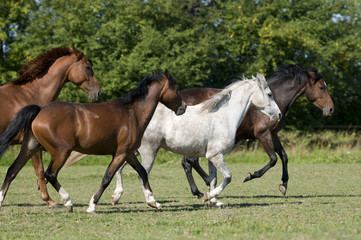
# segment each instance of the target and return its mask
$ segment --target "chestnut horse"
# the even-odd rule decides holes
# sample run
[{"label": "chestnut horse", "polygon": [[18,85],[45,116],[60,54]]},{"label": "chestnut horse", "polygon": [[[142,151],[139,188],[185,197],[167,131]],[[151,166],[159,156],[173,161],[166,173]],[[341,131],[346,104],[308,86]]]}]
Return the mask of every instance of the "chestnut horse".
[{"label": "chestnut horse", "polygon": [[112,155],[113,158],[106,171],[98,191],[92,196],[87,213],[95,212],[95,207],[103,192],[109,184],[118,168],[126,161],[136,170],[143,182],[143,187],[146,191],[146,201],[149,206],[157,208],[161,207],[155,200],[148,181],[147,173],[138,161],[134,153],[139,148],[143,134],[157,106],[159,101],[179,115],[185,112],[186,106],[177,92],[178,85],[166,69],[164,74],[160,73],[145,78],[137,87],[124,97],[102,103],[92,104],[81,104],[61,102],[54,102],[42,107],[35,105],[28,106],[22,109],[0,137],[0,157],[17,134],[21,129],[24,133],[21,151],[15,161],[10,167],[0,191],[0,207],[3,201],[11,182],[32,155],[42,149],[46,149],[52,158],[47,171],[43,174],[60,195],[66,208],[71,212],[73,208],[69,195],[57,180],[58,173],[73,150],[84,154],[105,155]]},{"label": "chestnut horse", "polygon": [[[27,105],[34,104],[42,106],[56,100],[61,90],[65,83],[69,82],[73,83],[86,92],[91,100],[96,100],[100,95],[100,87],[92,69],[92,66],[82,51],[75,48],[59,47],[47,51],[34,59],[26,63],[19,72],[19,75],[17,79],[0,87],[0,106],[2,113],[0,119],[0,133],[3,132],[19,110]],[[47,202],[50,208],[56,204],[49,196],[45,186],[46,182],[43,176],[44,170],[42,166],[41,152],[39,150],[32,158],[33,163],[38,180],[43,200]],[[23,136],[20,134],[14,139],[13,144],[21,143]]]},{"label": "chestnut horse", "polygon": [[[285,66],[280,66],[277,70],[267,81],[272,92],[275,100],[282,113],[282,117],[278,126],[273,122],[269,121],[269,118],[256,109],[251,107],[242,123],[238,129],[236,135],[236,143],[243,139],[258,139],[271,160],[266,166],[252,174],[248,173],[244,178],[243,182],[262,177],[265,172],[266,172],[277,163],[277,157],[276,153],[281,157],[283,170],[282,177],[283,183],[279,185],[279,189],[283,195],[286,195],[288,181],[289,179],[287,166],[288,158],[277,134],[283,128],[287,112],[297,98],[304,94],[309,101],[322,111],[324,116],[332,116],[334,109],[334,104],[329,94],[327,86],[321,74],[313,67],[307,70],[297,65],[289,65]],[[192,167],[199,173],[205,182],[209,185],[209,177],[200,166],[197,158],[183,157],[182,162],[192,193],[200,198],[204,196],[198,189],[194,181],[192,173]],[[189,105],[197,104],[208,99],[216,93],[220,92],[222,89],[202,88],[185,89],[180,92],[182,99]]]}]

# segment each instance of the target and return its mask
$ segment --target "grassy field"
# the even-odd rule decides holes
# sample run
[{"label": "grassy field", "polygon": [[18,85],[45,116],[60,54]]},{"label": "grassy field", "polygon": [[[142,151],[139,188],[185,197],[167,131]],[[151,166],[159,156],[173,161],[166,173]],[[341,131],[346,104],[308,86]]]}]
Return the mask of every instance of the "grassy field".
[{"label": "grassy field", "polygon": [[[289,163],[290,180],[287,197],[282,197],[278,190],[281,176],[281,164],[279,163],[262,178],[242,184],[243,177],[248,171],[256,171],[264,164],[238,163],[227,164],[233,175],[232,181],[218,198],[227,205],[225,209],[212,208],[191,195],[180,162],[173,160],[162,164],[155,165],[150,176],[150,182],[157,200],[163,205],[163,210],[155,210],[147,207],[135,172],[128,165],[124,171],[124,181],[125,191],[120,203],[113,208],[109,202],[114,186],[113,182],[106,191],[98,204],[96,215],[86,214],[89,199],[97,190],[106,167],[102,166],[86,166],[76,165],[62,170],[59,177],[60,181],[69,193],[74,204],[74,213],[68,213],[64,207],[48,209],[36,189],[36,178],[32,166],[26,166],[19,174],[11,186],[0,213],[0,239],[207,239],[361,239],[361,164],[351,163],[336,164],[332,163]],[[61,201],[58,195],[49,185],[49,192],[56,201]],[[0,178],[3,179],[7,167],[0,167]],[[196,179],[202,191],[208,190],[200,180]],[[205,161],[200,162],[205,166]]]}]

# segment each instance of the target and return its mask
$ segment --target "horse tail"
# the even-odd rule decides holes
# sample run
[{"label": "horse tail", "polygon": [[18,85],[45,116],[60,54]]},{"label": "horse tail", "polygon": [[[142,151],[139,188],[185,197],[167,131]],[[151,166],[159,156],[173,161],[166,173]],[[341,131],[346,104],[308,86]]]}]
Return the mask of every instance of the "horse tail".
[{"label": "horse tail", "polygon": [[40,111],[41,107],[37,105],[28,105],[20,110],[17,114],[15,118],[12,120],[3,133],[0,134],[0,159],[3,154],[8,148],[20,131],[25,132],[30,126],[31,128],[31,124]]}]

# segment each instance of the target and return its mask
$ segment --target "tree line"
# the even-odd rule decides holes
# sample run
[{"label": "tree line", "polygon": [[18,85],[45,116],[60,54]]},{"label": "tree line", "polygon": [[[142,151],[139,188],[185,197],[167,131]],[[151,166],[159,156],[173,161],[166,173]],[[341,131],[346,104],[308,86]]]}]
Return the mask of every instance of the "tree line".
[{"label": "tree line", "polygon": [[[314,107],[303,97],[296,101],[288,114],[287,125],[299,128],[317,128],[327,125],[361,125],[361,22],[361,3],[356,0],[232,0],[95,0],[0,0],[0,82],[4,84],[15,79],[21,66],[41,53],[54,47],[73,45],[82,50],[91,61],[97,78],[102,86],[101,102],[120,96],[131,90],[147,74],[152,74],[152,70],[163,70],[167,68],[177,81],[182,89],[199,86],[223,88],[235,79],[243,76],[250,77],[258,72],[263,73],[266,77],[271,75],[279,65],[290,64],[298,64],[306,67],[315,66],[323,75],[335,104],[335,113],[331,119],[321,118],[321,112]],[[80,102],[87,101],[85,95],[69,83],[60,95],[60,100]]]}]

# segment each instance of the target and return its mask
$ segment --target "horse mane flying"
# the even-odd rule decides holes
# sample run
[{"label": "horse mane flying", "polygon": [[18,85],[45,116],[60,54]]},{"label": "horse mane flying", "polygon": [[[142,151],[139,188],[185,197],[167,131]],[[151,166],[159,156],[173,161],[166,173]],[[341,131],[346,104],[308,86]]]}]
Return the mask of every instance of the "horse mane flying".
[{"label": "horse mane flying", "polygon": [[77,49],[73,46],[72,48],[64,47],[60,47],[54,48],[43,53],[37,56],[36,58],[25,63],[18,73],[19,77],[11,82],[15,85],[22,85],[33,81],[42,74],[49,69],[54,62],[61,57],[71,55],[73,52],[76,56],[78,62],[84,56],[83,52]]},{"label": "horse mane flying", "polygon": [[[163,72],[154,72],[156,73],[150,76],[149,75],[145,76],[143,80],[142,81],[138,83],[137,87],[132,90],[128,93],[122,97],[118,98],[123,104],[128,104],[132,103],[136,100],[144,98],[148,93],[148,88],[152,83],[160,81],[165,76]],[[170,85],[172,85],[176,83],[172,76],[171,78],[170,76]]]},{"label": "horse mane flying", "polygon": [[279,85],[285,83],[286,81],[290,81],[295,80],[300,85],[304,85],[310,82],[309,77],[309,72],[313,72],[315,75],[315,79],[313,80],[317,81],[323,78],[322,76],[315,67],[312,67],[307,70],[307,69],[303,67],[304,66],[289,64],[291,65],[283,65],[279,66],[274,74],[268,78],[267,77],[267,82],[270,84],[277,84]]},{"label": "horse mane flying", "polygon": [[207,100],[200,104],[203,104],[200,110],[201,111],[206,111],[210,112],[220,105],[220,103],[224,102],[225,100],[228,101],[231,95],[232,91],[240,86],[249,79],[247,79],[243,77],[243,79],[242,80],[238,80],[232,83],[223,89],[221,92],[217,93]]}]

